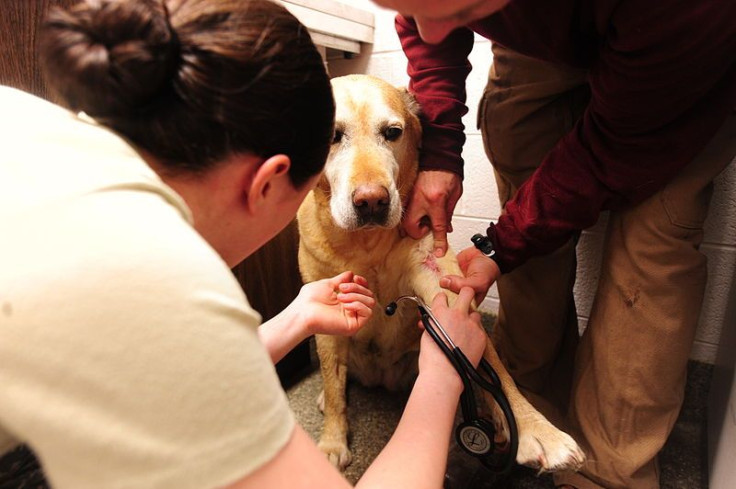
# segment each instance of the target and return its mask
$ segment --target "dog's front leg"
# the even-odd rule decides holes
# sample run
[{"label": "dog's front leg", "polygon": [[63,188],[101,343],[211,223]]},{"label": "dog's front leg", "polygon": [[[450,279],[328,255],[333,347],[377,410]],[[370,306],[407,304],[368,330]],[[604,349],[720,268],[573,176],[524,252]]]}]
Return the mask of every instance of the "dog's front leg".
[{"label": "dog's front leg", "polygon": [[[570,436],[552,425],[521,393],[500,359],[490,338],[488,338],[484,356],[498,374],[504,393],[508,399],[518,427],[519,443],[516,461],[521,464],[538,468],[547,471],[553,471],[565,469],[578,469],[586,459],[584,453]],[[414,290],[426,303],[430,304],[435,294],[440,291],[438,281],[441,276],[448,274],[462,274],[453,253],[448,253],[445,257],[436,259],[432,255],[425,258],[414,277],[413,284]],[[508,428],[499,407],[490,395],[486,394],[485,405],[491,408],[493,419],[498,431],[508,439]],[[455,294],[446,291],[451,305],[454,301]]]},{"label": "dog's front leg", "polygon": [[326,335],[316,335],[316,343],[323,383],[323,391],[319,401],[324,417],[323,431],[318,444],[319,448],[327,455],[328,459],[333,465],[342,470],[350,464],[352,456],[348,446],[348,427],[346,401],[347,364],[349,348],[349,342],[348,338]]},{"label": "dog's front leg", "polygon": [[[519,438],[519,443],[516,461],[520,464],[536,468],[545,471],[556,471],[565,469],[578,470],[585,460],[585,455],[574,440],[567,434],[557,428],[538,411],[534,408],[518,389],[516,385],[500,359],[490,337],[483,356],[497,373],[516,420]],[[490,395],[486,395],[486,403],[492,408],[494,422],[508,440],[508,427],[499,420],[505,419]]]},{"label": "dog's front leg", "polygon": [[426,304],[431,305],[437,293],[443,292],[447,295],[449,304],[454,304],[456,298],[456,294],[446,289],[442,289],[439,285],[440,278],[445,275],[462,275],[455,256],[450,250],[443,258],[436,258],[430,251],[423,252],[418,253],[421,259],[418,265],[412,272],[411,281],[411,287],[416,295],[421,298]]}]

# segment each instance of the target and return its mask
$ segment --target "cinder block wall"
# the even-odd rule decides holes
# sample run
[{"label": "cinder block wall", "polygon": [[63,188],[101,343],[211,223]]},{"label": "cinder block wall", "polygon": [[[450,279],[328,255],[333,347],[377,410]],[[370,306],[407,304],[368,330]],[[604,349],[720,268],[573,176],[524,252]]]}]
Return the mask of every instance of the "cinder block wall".
[{"label": "cinder block wall", "polygon": [[[709,279],[698,332],[690,358],[709,363],[714,362],[728,302],[728,293],[734,278],[736,263],[736,165],[732,164],[717,180],[709,217],[706,226],[705,240],[701,249],[708,259]],[[450,236],[451,245],[456,251],[467,247],[472,234],[485,230],[489,221],[497,219],[500,213],[495,183],[490,164],[485,155],[479,131],[476,126],[477,104],[484,88],[492,58],[489,41],[477,36],[470,59],[473,69],[467,83],[469,113],[464,117],[467,139],[463,154],[466,163],[465,170],[464,193],[455,210],[453,221],[454,232]],[[394,12],[380,8],[368,0],[342,0],[343,2],[374,13],[376,24],[375,43],[354,59],[330,59],[329,66],[332,77],[352,73],[365,73],[383,78],[398,86],[407,86],[406,61],[394,29]],[[606,215],[603,215],[597,224],[583,233],[578,246],[578,271],[575,292],[581,330],[586,326],[599,274],[600,258],[605,230]],[[495,311],[499,305],[495,285],[482,305],[484,309]]]}]

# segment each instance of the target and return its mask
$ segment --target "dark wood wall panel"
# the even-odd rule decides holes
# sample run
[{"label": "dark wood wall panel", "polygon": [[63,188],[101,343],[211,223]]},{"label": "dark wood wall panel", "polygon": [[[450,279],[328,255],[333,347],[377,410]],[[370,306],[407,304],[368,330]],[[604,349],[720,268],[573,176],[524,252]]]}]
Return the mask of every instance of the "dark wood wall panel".
[{"label": "dark wood wall panel", "polygon": [[284,231],[248,258],[234,269],[236,276],[247,292],[252,306],[268,318],[272,317],[282,310],[296,297],[302,284],[298,269],[297,255],[298,237],[298,230],[294,221]]},{"label": "dark wood wall panel", "polygon": [[38,67],[37,56],[37,37],[38,29],[47,11],[53,6],[60,6],[65,7],[75,4],[78,0],[3,0],[0,9],[0,84],[7,85],[27,91],[46,98],[54,98],[49,92]]},{"label": "dark wood wall panel", "polygon": [[[286,307],[297,295],[302,285],[302,281],[298,269],[297,253],[299,236],[296,223],[292,222],[286,229],[239,265],[232,269],[250,300],[252,307],[260,312],[265,320],[271,318]],[[310,355],[308,342],[304,342],[296,348],[277,365],[277,370],[283,382],[288,383],[299,373],[310,365]]]}]

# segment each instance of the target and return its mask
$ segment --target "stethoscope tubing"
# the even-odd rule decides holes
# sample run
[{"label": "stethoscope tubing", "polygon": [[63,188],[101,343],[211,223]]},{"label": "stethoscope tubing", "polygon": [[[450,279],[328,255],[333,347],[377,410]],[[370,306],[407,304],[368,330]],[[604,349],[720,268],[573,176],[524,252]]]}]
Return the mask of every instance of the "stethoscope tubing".
[{"label": "stethoscope tubing", "polygon": [[[472,421],[478,419],[478,410],[472,386],[471,380],[492,396],[503,412],[508,424],[509,432],[509,451],[504,463],[498,466],[491,464],[484,458],[479,458],[484,465],[501,473],[506,473],[513,467],[518,449],[518,430],[511,406],[501,387],[500,379],[495,371],[485,358],[481,358],[479,366],[486,375],[490,378],[490,382],[482,376],[465,355],[460,348],[455,345],[425,304],[418,304],[421,319],[425,329],[440,348],[453,366],[460,377],[464,387],[460,400],[462,414],[465,422]],[[437,331],[438,328],[449,341],[446,343]]]},{"label": "stethoscope tubing", "polygon": [[[502,411],[507,422],[509,431],[509,449],[502,464],[492,464],[487,456],[476,456],[483,465],[502,474],[508,472],[513,466],[518,450],[518,428],[509,401],[502,389],[500,379],[495,371],[485,358],[481,358],[479,365],[480,371],[474,367],[459,347],[458,348],[436,318],[427,304],[418,297],[414,296],[402,296],[387,308],[387,313],[395,311],[396,303],[403,299],[408,299],[413,301],[417,304],[422,322],[425,329],[444,354],[457,372],[463,384],[464,388],[460,398],[460,405],[464,423],[474,422],[480,419],[472,384],[473,382],[492,396]],[[487,379],[482,374],[487,375]]]}]

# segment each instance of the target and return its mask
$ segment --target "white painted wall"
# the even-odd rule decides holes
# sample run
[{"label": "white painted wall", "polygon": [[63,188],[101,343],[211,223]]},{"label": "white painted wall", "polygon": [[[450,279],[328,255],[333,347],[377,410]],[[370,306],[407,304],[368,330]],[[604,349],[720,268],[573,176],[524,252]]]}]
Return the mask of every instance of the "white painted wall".
[{"label": "white painted wall", "polygon": [[[732,164],[716,181],[716,187],[706,228],[704,244],[701,249],[708,258],[709,279],[697,337],[691,355],[693,359],[710,363],[714,362],[728,302],[728,292],[734,279],[736,260],[736,166]],[[496,188],[490,165],[485,155],[479,131],[476,127],[477,105],[485,85],[492,58],[489,41],[476,35],[476,42],[470,58],[473,69],[467,81],[469,112],[464,118],[467,140],[463,154],[466,163],[465,170],[464,193],[455,210],[453,221],[454,232],[450,236],[450,243],[456,251],[466,247],[472,234],[485,231],[489,221],[497,219],[500,213]],[[351,73],[365,73],[381,77],[398,86],[407,86],[406,61],[394,29],[394,12],[377,7],[369,0],[341,0],[345,3],[373,12],[375,16],[375,43],[355,59],[331,59],[328,65],[333,77]],[[583,232],[578,248],[578,273],[575,292],[581,329],[586,326],[598,278],[601,252],[605,228],[605,214],[598,224]],[[495,311],[499,305],[495,285],[481,307]]]},{"label": "white painted wall", "polygon": [[736,330],[733,326],[736,322],[736,283],[730,290],[730,302],[726,312],[726,323],[732,326],[724,328],[714,368],[708,402],[708,418],[707,429],[709,476],[709,488],[714,489],[733,489],[736,478],[736,464],[733,463],[736,458],[736,357],[734,353],[736,349]]}]

